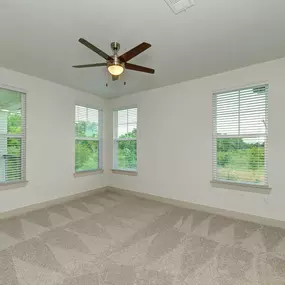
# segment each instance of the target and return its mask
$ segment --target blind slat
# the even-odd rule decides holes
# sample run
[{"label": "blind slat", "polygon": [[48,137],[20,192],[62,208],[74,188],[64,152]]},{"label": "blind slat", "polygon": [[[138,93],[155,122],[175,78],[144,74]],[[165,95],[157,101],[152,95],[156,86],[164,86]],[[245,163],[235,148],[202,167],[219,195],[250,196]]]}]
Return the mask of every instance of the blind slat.
[{"label": "blind slat", "polygon": [[218,180],[249,183],[267,185],[267,168],[268,146],[268,85],[249,88],[228,92],[213,94],[213,179]]},{"label": "blind slat", "polygon": [[6,183],[25,180],[26,171],[25,166],[26,154],[25,150],[26,140],[26,94],[16,91],[0,88],[0,183]]}]

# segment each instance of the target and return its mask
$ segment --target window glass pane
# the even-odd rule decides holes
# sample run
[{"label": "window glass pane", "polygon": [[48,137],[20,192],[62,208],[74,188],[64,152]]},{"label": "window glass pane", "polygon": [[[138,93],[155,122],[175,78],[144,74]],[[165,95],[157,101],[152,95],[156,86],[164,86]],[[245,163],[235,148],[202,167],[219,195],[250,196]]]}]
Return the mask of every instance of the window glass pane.
[{"label": "window glass pane", "polygon": [[4,155],[5,163],[5,173],[6,181],[8,181],[21,180],[22,176],[21,154],[21,138],[8,138],[7,141],[7,154]]},{"label": "window glass pane", "polygon": [[136,138],[137,132],[137,125],[135,124],[129,124],[128,127],[128,135],[126,135],[130,138]]},{"label": "window glass pane", "polygon": [[217,134],[222,135],[237,135],[260,134],[266,134],[266,123],[267,105],[267,94],[268,86],[263,86],[261,87],[244,89],[237,91],[217,94],[215,99],[216,105],[214,110],[216,114],[216,120]]},{"label": "window glass pane", "polygon": [[217,133],[221,135],[238,135],[239,129],[239,93],[237,92],[228,92],[230,93],[225,93],[217,95],[216,98],[216,115]]},{"label": "window glass pane", "polygon": [[267,95],[268,94],[264,93],[265,87],[263,87],[263,90],[254,88],[243,90],[240,93],[240,134],[266,134],[266,125],[267,103]]},{"label": "window glass pane", "polygon": [[213,120],[214,132],[213,143],[217,149],[214,152],[216,164],[213,169],[213,179],[267,185],[267,167],[266,169],[267,149],[268,119],[268,84],[263,86],[247,88],[213,95]]},{"label": "window glass pane", "polygon": [[217,179],[222,180],[240,182],[244,182],[260,184],[265,184],[265,137],[260,137],[258,138],[229,138],[217,139]]},{"label": "window glass pane", "polygon": [[80,106],[76,106],[75,111],[75,129],[76,137],[98,138],[99,138],[99,126],[98,128],[99,120],[99,112],[97,109],[93,109]]},{"label": "window glass pane", "polygon": [[0,133],[11,134],[21,134],[22,130],[21,131],[22,126],[21,115],[21,93],[9,90],[4,89],[0,89]]},{"label": "window glass pane", "polygon": [[118,125],[118,138],[123,138],[127,137],[128,129],[127,125]]},{"label": "window glass pane", "polygon": [[136,149],[137,144],[136,141],[131,140],[129,141],[118,141],[117,144],[118,150],[117,148],[118,156],[118,168],[121,169],[128,169],[135,170],[137,165],[137,147]]},{"label": "window glass pane", "polygon": [[121,110],[117,111],[118,121],[118,130],[117,137],[120,138],[125,138],[130,137],[134,138],[136,137],[137,119],[137,108],[133,108],[131,109]]},{"label": "window glass pane", "polygon": [[130,124],[128,125],[118,125],[118,138],[136,138],[137,129],[137,125],[135,124]]},{"label": "window glass pane", "polygon": [[[25,138],[22,128],[22,96],[24,95],[18,92],[4,89],[0,89],[0,182],[5,182],[21,180],[24,178],[24,175],[22,159],[24,159],[24,152],[22,155],[23,147],[22,145]],[[23,115],[25,114],[23,111]]]},{"label": "window glass pane", "polygon": [[133,109],[128,109],[128,124],[136,124],[137,122],[137,108],[131,108]]},{"label": "window glass pane", "polygon": [[91,140],[76,140],[75,159],[75,170],[78,171],[82,171],[95,170],[99,168],[99,142],[97,141]]},{"label": "window glass pane", "polygon": [[22,123],[21,112],[10,112],[8,115],[8,133],[11,134],[21,134],[22,130]]},{"label": "window glass pane", "polygon": [[137,108],[126,109],[122,110],[114,111],[114,117],[117,124],[114,128],[115,128],[115,138],[114,142],[115,146],[114,159],[114,167],[118,169],[132,170],[136,170],[137,164],[137,151],[136,147],[137,143],[136,144],[137,128]]},{"label": "window glass pane", "polygon": [[128,111],[127,109],[125,110],[120,110],[117,112],[118,118],[118,124],[120,125],[125,124],[126,126],[128,119]]}]

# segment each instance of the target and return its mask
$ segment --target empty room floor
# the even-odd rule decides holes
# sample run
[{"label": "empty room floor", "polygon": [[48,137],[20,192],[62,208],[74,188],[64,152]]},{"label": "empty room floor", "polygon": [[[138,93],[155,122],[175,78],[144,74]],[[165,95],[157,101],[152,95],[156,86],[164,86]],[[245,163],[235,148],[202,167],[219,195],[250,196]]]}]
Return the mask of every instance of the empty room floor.
[{"label": "empty room floor", "polygon": [[0,285],[59,285],[136,284],[140,285],[147,284],[202,284],[285,284],[285,230],[274,228],[181,208],[124,194],[112,192],[105,192],[17,217],[0,221]]}]

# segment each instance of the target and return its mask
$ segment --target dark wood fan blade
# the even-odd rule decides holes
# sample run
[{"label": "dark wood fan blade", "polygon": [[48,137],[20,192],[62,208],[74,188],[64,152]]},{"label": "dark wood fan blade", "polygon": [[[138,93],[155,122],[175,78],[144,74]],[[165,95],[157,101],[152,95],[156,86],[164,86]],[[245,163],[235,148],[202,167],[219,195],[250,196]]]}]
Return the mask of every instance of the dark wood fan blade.
[{"label": "dark wood fan blade", "polygon": [[94,64],[90,64],[82,65],[76,65],[72,67],[76,68],[85,68],[94,67],[107,66],[107,63],[98,63]]},{"label": "dark wood fan blade", "polygon": [[151,73],[149,74],[154,74],[155,72],[155,70],[153,69],[142,66],[137,65],[128,63],[126,63],[125,66],[126,69],[142,72]]},{"label": "dark wood fan blade", "polygon": [[112,81],[115,81],[119,79],[119,76],[116,76],[112,75]]},{"label": "dark wood fan blade", "polygon": [[82,38],[80,38],[79,41],[81,44],[85,45],[85,46],[93,51],[102,57],[107,60],[112,60],[113,58],[98,48],[96,47],[92,44],[86,40]]},{"label": "dark wood fan blade", "polygon": [[148,43],[144,42],[130,50],[119,57],[119,60],[126,62],[130,60],[141,53],[147,49],[151,47],[152,46]]}]

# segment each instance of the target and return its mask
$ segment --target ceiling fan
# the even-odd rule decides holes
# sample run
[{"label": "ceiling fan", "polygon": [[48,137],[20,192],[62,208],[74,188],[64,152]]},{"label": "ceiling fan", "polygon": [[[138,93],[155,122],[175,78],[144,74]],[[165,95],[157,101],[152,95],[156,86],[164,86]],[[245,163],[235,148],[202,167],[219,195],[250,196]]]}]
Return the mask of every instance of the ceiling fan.
[{"label": "ceiling fan", "polygon": [[143,52],[152,46],[148,43],[144,42],[123,54],[119,56],[118,52],[120,48],[120,44],[117,42],[111,42],[111,48],[113,52],[113,56],[110,56],[86,40],[80,37],[79,42],[84,45],[88,48],[102,57],[107,61],[103,63],[88,64],[84,65],[76,65],[72,67],[77,68],[85,68],[94,67],[107,66],[108,71],[112,76],[112,81],[117,80],[124,71],[126,69],[142,72],[153,74],[155,73],[155,70],[153,69],[138,65],[128,63],[131,59]]}]

